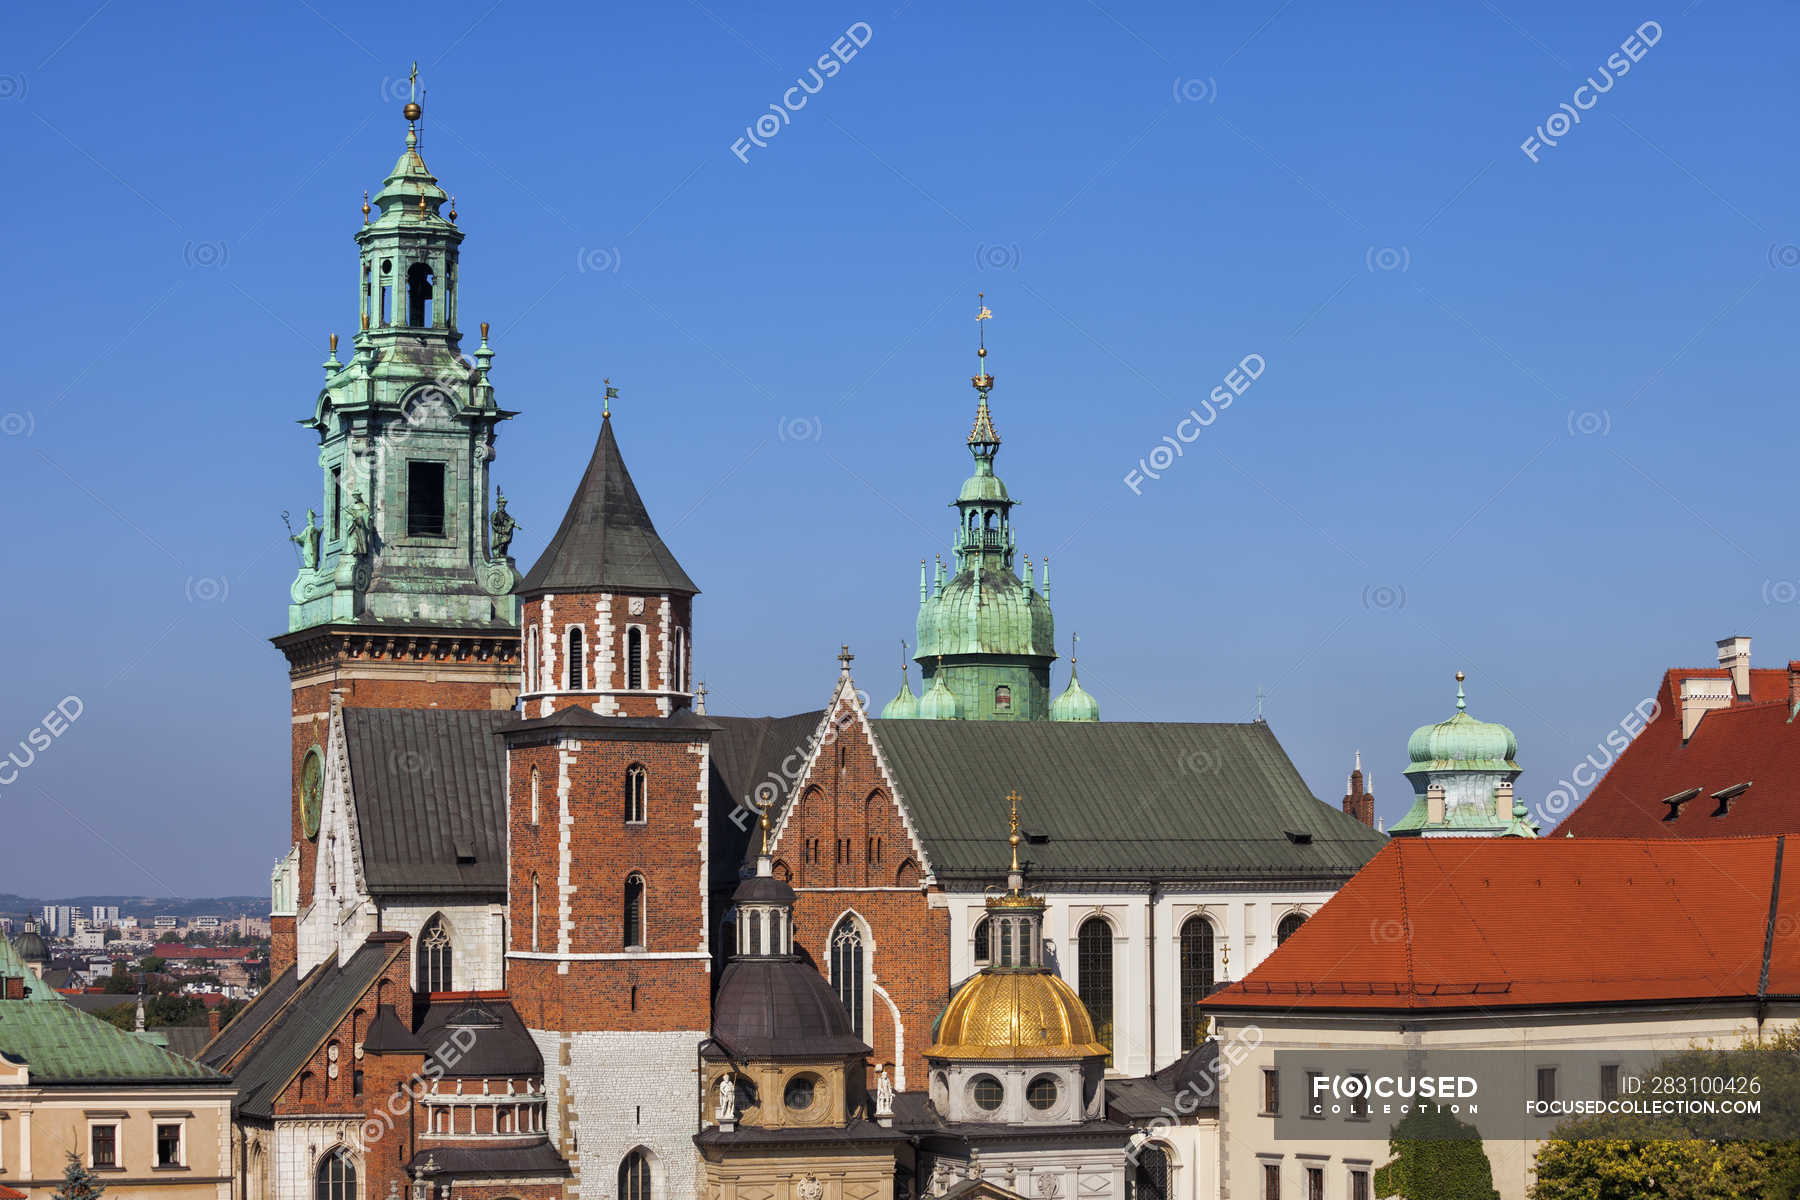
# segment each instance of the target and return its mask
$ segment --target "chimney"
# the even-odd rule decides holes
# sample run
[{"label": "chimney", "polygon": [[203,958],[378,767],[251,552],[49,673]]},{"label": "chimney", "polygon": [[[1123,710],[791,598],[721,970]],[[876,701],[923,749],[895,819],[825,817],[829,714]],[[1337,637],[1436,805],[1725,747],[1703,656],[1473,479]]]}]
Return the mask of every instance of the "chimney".
[{"label": "chimney", "polygon": [[1800,661],[1791,660],[1788,665],[1790,714],[1800,709]]},{"label": "chimney", "polygon": [[1441,783],[1432,783],[1427,790],[1427,825],[1434,826],[1442,825],[1445,821],[1446,801],[1445,789]]},{"label": "chimney", "polygon": [[1735,694],[1739,699],[1748,699],[1750,692],[1750,649],[1751,639],[1747,636],[1735,636],[1717,641],[1718,661],[1721,668],[1730,670]]},{"label": "chimney", "polygon": [[1681,708],[1682,738],[1684,743],[1690,739],[1706,712],[1732,706],[1734,683],[1730,680],[1708,677],[1688,677],[1680,681],[1679,703]]},{"label": "chimney", "polygon": [[21,976],[6,976],[0,982],[0,999],[9,1000],[23,1000],[25,996],[25,979]]},{"label": "chimney", "polygon": [[219,1009],[211,1006],[207,1011],[207,1025],[210,1037],[217,1037],[221,1029],[221,1019]]},{"label": "chimney", "polygon": [[1512,818],[1514,809],[1514,784],[1510,781],[1502,781],[1497,785],[1495,798],[1496,816],[1502,822],[1508,821]]},{"label": "chimney", "polygon": [[1374,828],[1374,794],[1367,788],[1360,760],[1360,751],[1356,751],[1353,770],[1347,780],[1347,791],[1342,803],[1342,811],[1369,827]]}]

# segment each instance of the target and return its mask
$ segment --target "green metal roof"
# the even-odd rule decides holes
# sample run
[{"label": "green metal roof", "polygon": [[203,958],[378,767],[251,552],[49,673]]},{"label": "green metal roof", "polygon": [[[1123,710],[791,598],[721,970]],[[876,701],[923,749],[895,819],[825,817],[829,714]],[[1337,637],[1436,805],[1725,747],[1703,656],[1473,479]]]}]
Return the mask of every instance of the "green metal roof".
[{"label": "green metal roof", "polygon": [[880,744],[940,880],[996,881],[1006,876],[1009,791],[1020,792],[1028,873],[1034,879],[1154,882],[1289,877],[1348,878],[1373,856],[1386,839],[1360,822],[1313,797],[1267,724],[880,721],[873,723]]},{"label": "green metal roof", "polygon": [[45,983],[33,976],[8,942],[0,938],[0,976],[24,976],[26,983],[26,999],[0,1002],[0,1056],[27,1064],[32,1084],[158,1084],[174,1082],[226,1083],[227,1077],[137,1035],[76,1009]]}]

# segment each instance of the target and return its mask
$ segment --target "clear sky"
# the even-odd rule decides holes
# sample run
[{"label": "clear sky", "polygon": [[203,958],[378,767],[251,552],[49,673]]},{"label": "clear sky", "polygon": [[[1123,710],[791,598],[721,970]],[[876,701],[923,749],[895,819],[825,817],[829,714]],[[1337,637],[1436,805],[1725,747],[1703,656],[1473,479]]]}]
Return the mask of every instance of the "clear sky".
[{"label": "clear sky", "polygon": [[[524,529],[514,551],[527,566],[556,524],[593,443],[603,375],[621,387],[614,425],[659,529],[701,587],[694,654],[717,713],[787,713],[823,703],[847,640],[862,684],[884,702],[916,612],[918,559],[948,550],[948,503],[966,472],[977,291],[987,292],[995,413],[1023,551],[1052,556],[1059,637],[1081,633],[1082,679],[1112,720],[1241,720],[1263,711],[1317,795],[1335,805],[1359,748],[1389,822],[1403,812],[1407,734],[1452,712],[1455,670],[1467,671],[1470,712],[1518,731],[1523,794],[1536,806],[1654,686],[1665,666],[1711,664],[1716,638],[1750,633],[1761,666],[1795,655],[1793,328],[1800,274],[1792,57],[1800,6],[1525,3],[965,4],[598,5],[130,4],[12,5],[0,19],[5,394],[0,399],[7,572],[0,756],[70,695],[81,715],[0,792],[7,824],[0,888],[48,894],[260,892],[283,845],[289,799],[286,665],[266,639],[283,631],[294,558],[280,516],[319,503],[311,412],[330,331],[353,332],[358,207],[402,149],[404,76],[420,60],[426,161],[459,201],[464,324],[492,321],[498,401],[522,415],[503,430],[495,473]],[[1207,427],[1178,423],[1249,354],[1267,366]],[[810,95],[789,89],[849,32],[865,45]],[[1636,60],[1603,91],[1577,90],[1629,41]]]}]

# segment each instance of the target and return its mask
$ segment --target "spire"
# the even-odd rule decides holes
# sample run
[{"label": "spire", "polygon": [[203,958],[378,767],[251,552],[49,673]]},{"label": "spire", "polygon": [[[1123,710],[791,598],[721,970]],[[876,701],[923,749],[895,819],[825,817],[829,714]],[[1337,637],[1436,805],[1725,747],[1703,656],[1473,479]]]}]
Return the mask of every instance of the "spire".
[{"label": "spire", "polygon": [[993,424],[987,397],[994,383],[994,377],[986,371],[985,321],[992,318],[991,310],[984,303],[985,293],[978,293],[978,369],[971,381],[978,394],[978,405],[974,423],[968,438],[968,443],[979,464],[985,462],[990,464],[1000,444],[1000,438]]},{"label": "spire", "polygon": [[1457,693],[1457,701],[1456,705],[1458,712],[1465,712],[1467,707],[1463,686],[1465,676],[1463,672],[1459,670],[1455,676],[1458,684]]},{"label": "spire", "polygon": [[902,679],[899,692],[884,708],[881,714],[883,719],[912,719],[918,717],[918,699],[912,691],[908,678],[907,644],[903,639],[900,644],[902,649],[901,665],[902,669]]},{"label": "spire", "polygon": [[657,533],[625,465],[608,416],[604,416],[589,465],[555,535],[519,587],[518,593],[625,591],[693,595],[699,591]]},{"label": "spire", "polygon": [[1071,679],[1066,690],[1052,702],[1050,716],[1053,721],[1094,723],[1099,721],[1099,702],[1080,685],[1078,677],[1078,634],[1072,634]]}]

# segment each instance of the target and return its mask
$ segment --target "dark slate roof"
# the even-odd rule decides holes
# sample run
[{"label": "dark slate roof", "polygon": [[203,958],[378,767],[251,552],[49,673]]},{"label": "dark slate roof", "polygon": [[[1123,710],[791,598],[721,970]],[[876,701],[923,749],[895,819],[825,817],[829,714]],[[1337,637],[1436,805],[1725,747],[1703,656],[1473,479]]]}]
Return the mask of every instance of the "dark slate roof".
[{"label": "dark slate roof", "polygon": [[293,995],[299,983],[296,967],[291,963],[250,1001],[197,1056],[199,1061],[223,1070],[230,1061],[261,1032]]},{"label": "dark slate roof", "polygon": [[722,973],[714,1000],[712,1036],[731,1057],[743,1059],[853,1055],[873,1053],[854,1033],[849,1014],[819,970],[791,955],[733,959]]},{"label": "dark slate roof", "polygon": [[1148,1077],[1111,1079],[1106,1082],[1107,1114],[1110,1119],[1126,1123],[1142,1123],[1160,1116],[1172,1121],[1198,1113],[1217,1113],[1219,1086],[1218,1070],[1219,1048],[1216,1040],[1206,1039],[1186,1055]]},{"label": "dark slate roof", "polygon": [[[273,1104],[283,1087],[303,1067],[322,1041],[365,995],[406,939],[367,941],[341,967],[333,957],[313,969],[290,994],[288,1000],[260,1023],[260,1035],[233,1067],[232,1073],[239,1086],[237,1112],[248,1116],[271,1118]],[[217,1041],[207,1052],[207,1062],[217,1061],[219,1046]]]},{"label": "dark slate roof", "polygon": [[382,1004],[378,1008],[376,1017],[369,1025],[364,1037],[363,1046],[367,1053],[424,1053],[424,1046],[413,1033],[398,1017],[393,1004]]},{"label": "dark slate roof", "polygon": [[345,708],[343,712],[366,882],[374,895],[417,892],[506,892],[505,745],[496,734],[515,717],[510,711]]},{"label": "dark slate roof", "polygon": [[783,717],[708,717],[718,728],[711,741],[711,863],[715,883],[728,885],[739,877],[741,867],[752,867],[761,844],[754,805],[768,800],[772,816],[780,814],[824,713],[820,710]]},{"label": "dark slate roof", "polygon": [[548,1140],[542,1138],[533,1141],[504,1143],[479,1146],[443,1146],[420,1150],[408,1163],[409,1169],[416,1169],[430,1160],[439,1173],[459,1179],[483,1175],[508,1176],[543,1176],[566,1177],[571,1173],[568,1165]]},{"label": "dark slate roof", "polygon": [[522,595],[556,592],[636,591],[692,595],[699,591],[658,535],[625,465],[608,418],[604,418],[591,460],[557,532],[516,590]]},{"label": "dark slate roof", "polygon": [[432,1002],[421,1018],[415,1038],[437,1061],[445,1078],[540,1076],[544,1070],[541,1055],[512,1006],[508,1003],[463,999]]},{"label": "dark slate roof", "polygon": [[1035,879],[1192,881],[1307,877],[1343,881],[1360,869],[1386,841],[1382,835],[1313,797],[1267,724],[990,722],[879,720],[875,732],[941,881],[973,883],[1004,878],[1007,866],[1007,793],[1020,792],[1028,875]]}]

